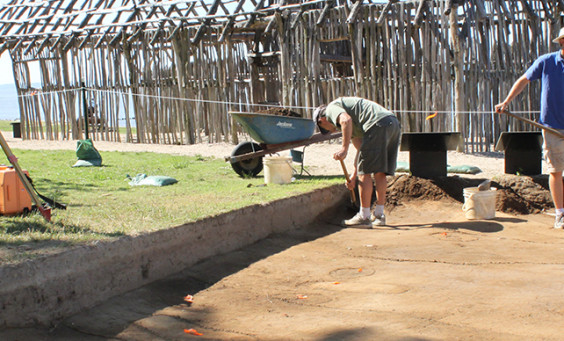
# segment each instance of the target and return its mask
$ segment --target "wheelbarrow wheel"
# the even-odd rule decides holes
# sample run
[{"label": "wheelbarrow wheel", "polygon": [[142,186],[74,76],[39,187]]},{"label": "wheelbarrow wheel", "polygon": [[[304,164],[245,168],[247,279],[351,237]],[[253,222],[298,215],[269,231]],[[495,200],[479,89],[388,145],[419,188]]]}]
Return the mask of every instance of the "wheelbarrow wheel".
[{"label": "wheelbarrow wheel", "polygon": [[[230,164],[236,173],[242,177],[255,177],[262,171],[263,167],[263,162],[262,156],[236,162]],[[232,157],[263,150],[258,144],[251,142],[243,142],[236,146],[231,155]]]}]

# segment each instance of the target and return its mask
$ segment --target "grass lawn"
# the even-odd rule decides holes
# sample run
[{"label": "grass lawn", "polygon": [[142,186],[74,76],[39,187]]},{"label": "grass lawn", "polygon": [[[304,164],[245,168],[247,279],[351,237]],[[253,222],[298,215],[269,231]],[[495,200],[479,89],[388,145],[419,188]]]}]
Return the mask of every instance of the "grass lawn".
[{"label": "grass lawn", "polygon": [[13,128],[11,124],[12,123],[15,121],[6,120],[0,120],[0,131],[5,132],[9,132],[13,131]]},{"label": "grass lawn", "polygon": [[[152,153],[102,152],[103,167],[72,167],[76,161],[76,153],[72,151],[35,151],[13,149],[14,154],[18,157],[20,166],[28,171],[38,192],[67,205],[67,210],[52,210],[52,223],[46,222],[38,212],[25,216],[0,216],[0,262],[14,262],[40,255],[44,252],[55,252],[63,247],[110,239],[125,235],[134,235],[164,229],[254,204],[262,203],[307,192],[319,188],[343,182],[343,177],[304,177],[290,184],[259,186],[264,184],[264,177],[250,178],[241,178],[234,172],[229,164],[222,159],[180,156]],[[162,187],[148,186],[130,186],[128,176],[134,177],[141,173],[149,175],[167,176],[177,179],[178,183]],[[0,164],[9,164],[5,156]]]}]

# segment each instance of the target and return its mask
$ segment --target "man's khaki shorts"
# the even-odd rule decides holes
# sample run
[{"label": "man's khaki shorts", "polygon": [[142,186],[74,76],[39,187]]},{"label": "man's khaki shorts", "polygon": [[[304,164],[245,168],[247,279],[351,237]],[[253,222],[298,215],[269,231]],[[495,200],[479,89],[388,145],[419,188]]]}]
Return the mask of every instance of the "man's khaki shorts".
[{"label": "man's khaki shorts", "polygon": [[394,175],[396,169],[401,130],[399,122],[395,116],[388,116],[369,129],[364,135],[357,162],[357,166],[358,174],[371,174],[383,172],[389,175]]},{"label": "man's khaki shorts", "polygon": [[[543,146],[543,150],[544,156],[547,166],[547,171],[550,173],[555,173],[564,171],[564,139],[557,136],[555,134],[544,131],[542,132],[544,141]],[[559,130],[560,132],[564,134],[564,130]]]}]

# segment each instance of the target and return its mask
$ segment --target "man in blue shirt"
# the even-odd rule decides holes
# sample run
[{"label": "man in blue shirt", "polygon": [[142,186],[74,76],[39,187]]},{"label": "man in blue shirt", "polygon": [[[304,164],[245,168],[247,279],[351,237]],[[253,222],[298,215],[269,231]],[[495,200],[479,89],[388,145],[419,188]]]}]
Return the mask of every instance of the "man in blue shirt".
[{"label": "man in blue shirt", "polygon": [[[355,189],[357,176],[359,181],[360,210],[354,217],[343,222],[345,226],[370,228],[374,225],[380,226],[385,224],[384,206],[386,201],[387,175],[394,175],[396,167],[399,142],[401,129],[399,122],[393,113],[375,102],[356,97],[339,97],[326,106],[321,106],[314,111],[313,118],[320,130],[324,134],[338,130],[342,130],[342,148],[332,156],[336,160],[345,160],[351,142],[356,150],[355,165],[353,174],[347,184],[348,189]],[[376,206],[371,214],[371,202],[374,180],[376,191]]]},{"label": "man in blue shirt", "polygon": [[[512,100],[523,91],[526,86],[532,81],[541,79],[541,113],[539,122],[548,127],[564,132],[564,27],[553,41],[561,46],[560,51],[540,56],[529,68],[513,85],[505,100],[495,106],[497,112],[504,112]],[[562,174],[564,170],[564,139],[543,130],[544,145],[543,150],[549,173],[549,185],[556,212],[554,228],[561,230],[564,226],[564,190]]]}]

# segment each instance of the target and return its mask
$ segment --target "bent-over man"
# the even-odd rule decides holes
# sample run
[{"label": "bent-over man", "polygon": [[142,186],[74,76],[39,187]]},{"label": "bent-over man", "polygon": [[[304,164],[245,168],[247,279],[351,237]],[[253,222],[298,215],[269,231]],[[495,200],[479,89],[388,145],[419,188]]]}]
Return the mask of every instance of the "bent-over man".
[{"label": "bent-over man", "polygon": [[[401,130],[399,122],[394,113],[375,102],[366,99],[355,97],[339,97],[326,106],[319,106],[314,112],[313,118],[321,133],[325,134],[339,130],[342,131],[342,148],[332,156],[336,160],[344,160],[347,156],[351,141],[356,150],[354,171],[346,185],[349,190],[355,189],[357,178],[359,183],[360,208],[358,213],[353,217],[343,222],[345,226],[370,228],[374,225],[386,225],[386,218],[384,212],[384,206],[386,202],[387,181],[386,176],[395,174]],[[371,202],[373,187],[373,179],[376,187],[376,204],[373,212],[371,212]]]}]

